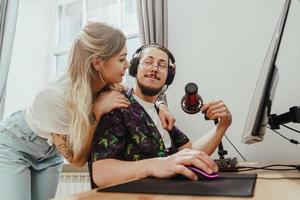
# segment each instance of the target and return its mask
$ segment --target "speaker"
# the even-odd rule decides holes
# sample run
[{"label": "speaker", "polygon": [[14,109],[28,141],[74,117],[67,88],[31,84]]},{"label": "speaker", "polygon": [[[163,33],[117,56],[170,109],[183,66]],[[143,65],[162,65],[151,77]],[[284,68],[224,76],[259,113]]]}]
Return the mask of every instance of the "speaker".
[{"label": "speaker", "polygon": [[165,84],[168,85],[169,85],[173,82],[175,75],[175,66],[174,68],[175,63],[175,59],[172,53],[166,48],[158,44],[146,44],[137,49],[133,55],[132,56],[131,61],[130,59],[129,75],[133,77],[136,77],[138,67],[140,60],[140,55],[143,50],[147,48],[152,47],[157,48],[163,51],[167,54],[169,58],[168,64],[168,72]]}]

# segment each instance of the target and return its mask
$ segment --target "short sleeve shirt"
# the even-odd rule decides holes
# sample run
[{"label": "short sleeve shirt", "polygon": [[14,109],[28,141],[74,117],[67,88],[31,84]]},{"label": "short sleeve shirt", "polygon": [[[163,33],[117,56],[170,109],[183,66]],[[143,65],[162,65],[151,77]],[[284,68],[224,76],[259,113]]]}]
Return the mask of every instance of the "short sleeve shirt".
[{"label": "short sleeve shirt", "polygon": [[188,137],[184,134],[176,127],[174,126],[173,130],[169,132],[171,140],[171,147],[167,149],[166,148],[159,132],[151,118],[140,104],[136,101],[132,95],[133,89],[125,91],[125,96],[130,100],[130,106],[127,108],[118,108],[102,116],[101,120],[97,126],[94,136],[91,152],[91,158],[92,162],[103,159],[112,158],[122,160],[133,161],[156,157],[165,157],[178,151],[178,148],[185,144],[189,141]]}]

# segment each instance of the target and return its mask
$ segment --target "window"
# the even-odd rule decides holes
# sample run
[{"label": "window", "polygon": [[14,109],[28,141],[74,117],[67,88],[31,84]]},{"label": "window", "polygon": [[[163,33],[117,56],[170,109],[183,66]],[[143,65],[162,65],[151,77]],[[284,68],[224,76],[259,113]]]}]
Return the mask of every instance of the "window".
[{"label": "window", "polygon": [[59,0],[55,6],[55,20],[56,24],[55,33],[55,45],[54,54],[56,62],[55,63],[56,76],[62,73],[67,69],[68,57],[68,52],[72,42],[85,23],[90,20],[94,20],[105,22],[119,27],[125,34],[127,38],[128,56],[129,59],[134,52],[140,45],[137,23],[136,6],[136,0]]}]

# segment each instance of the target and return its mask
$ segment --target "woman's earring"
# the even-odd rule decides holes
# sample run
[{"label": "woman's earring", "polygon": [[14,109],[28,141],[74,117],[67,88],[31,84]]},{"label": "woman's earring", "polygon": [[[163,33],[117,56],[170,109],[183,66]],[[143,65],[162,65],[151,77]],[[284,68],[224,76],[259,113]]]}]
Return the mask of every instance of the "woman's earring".
[{"label": "woman's earring", "polygon": [[99,67],[98,73],[100,82],[105,83],[102,75],[101,74],[100,70],[102,69],[100,68]]}]

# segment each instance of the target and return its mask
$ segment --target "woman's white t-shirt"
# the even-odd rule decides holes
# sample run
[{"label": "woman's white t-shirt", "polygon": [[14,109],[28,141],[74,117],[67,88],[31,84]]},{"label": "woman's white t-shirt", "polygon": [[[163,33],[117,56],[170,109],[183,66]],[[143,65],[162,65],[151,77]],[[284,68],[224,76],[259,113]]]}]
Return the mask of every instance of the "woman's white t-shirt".
[{"label": "woman's white t-shirt", "polygon": [[[52,143],[52,138],[51,133],[62,134],[69,134],[69,118],[68,113],[65,106],[65,100],[64,100],[67,89],[70,85],[70,80],[66,76],[62,76],[55,81],[51,83],[45,88],[36,95],[32,104],[32,105],[25,109],[25,119],[32,131],[40,137],[47,138],[50,144]],[[143,106],[156,125],[158,129],[161,134],[166,147],[171,146],[171,142],[170,137],[168,133],[162,126],[158,115],[153,104],[144,101],[135,96],[136,100]]]},{"label": "woman's white t-shirt", "polygon": [[36,95],[32,104],[32,105],[25,109],[25,119],[32,131],[36,134],[41,137],[46,138],[52,140],[51,133],[64,134],[69,134],[69,117],[65,106],[64,99],[66,91],[70,84],[70,82],[65,75],[54,82],[50,84]]}]

